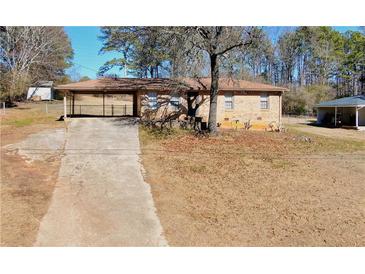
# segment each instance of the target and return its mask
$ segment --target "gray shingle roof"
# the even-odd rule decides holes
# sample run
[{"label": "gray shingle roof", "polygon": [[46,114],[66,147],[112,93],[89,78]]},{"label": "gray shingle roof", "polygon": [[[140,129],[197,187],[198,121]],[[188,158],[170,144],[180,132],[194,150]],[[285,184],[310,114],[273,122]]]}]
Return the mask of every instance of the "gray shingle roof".
[{"label": "gray shingle roof", "polygon": [[322,102],[317,105],[317,107],[342,107],[361,106],[365,106],[365,95],[356,95],[358,96],[346,97],[334,100]]}]

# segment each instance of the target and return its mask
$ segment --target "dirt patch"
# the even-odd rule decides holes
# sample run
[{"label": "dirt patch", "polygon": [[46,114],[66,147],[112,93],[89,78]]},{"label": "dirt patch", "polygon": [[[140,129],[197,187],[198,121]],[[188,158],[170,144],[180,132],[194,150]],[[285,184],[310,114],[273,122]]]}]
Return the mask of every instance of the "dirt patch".
[{"label": "dirt patch", "polygon": [[181,246],[363,246],[365,242],[365,189],[364,180],[365,154],[364,143],[352,141],[339,141],[312,135],[310,144],[294,133],[279,134],[263,132],[248,132],[226,133],[216,138],[200,139],[187,135],[180,135],[167,138],[153,138],[142,129],[141,136],[143,161],[161,222],[170,245]]},{"label": "dirt patch", "polygon": [[[60,130],[64,125],[63,121],[57,122],[55,116],[46,115],[36,108],[30,107],[25,107],[26,104],[21,104],[22,108],[6,109],[6,115],[1,117],[1,189],[1,246],[32,246],[35,240],[39,226],[39,222],[47,211],[52,195],[57,178],[60,164],[60,151],[44,154],[46,157],[36,157],[32,158],[26,142],[27,137],[47,129]],[[23,154],[18,154],[21,148],[18,144],[23,144]],[[50,132],[47,132],[46,136],[43,136],[43,140],[49,137]],[[32,155],[42,155],[43,151],[39,151],[40,153]]]},{"label": "dirt patch", "polygon": [[1,180],[1,246],[32,246],[35,241],[41,219],[44,216],[48,209],[58,174],[60,163],[59,157],[54,157],[46,162],[42,161],[36,161],[31,164],[26,162],[21,156],[2,153]]},{"label": "dirt patch", "polygon": [[58,112],[46,113],[44,110],[44,104],[37,104],[31,103],[27,104],[23,103],[19,103],[19,107],[7,109],[5,115],[1,115],[0,133],[1,139],[1,147],[8,144],[15,143],[23,139],[29,135],[46,129],[55,128],[64,128],[64,122],[59,120],[60,116]]},{"label": "dirt patch", "polygon": [[314,134],[326,137],[331,138],[346,140],[354,140],[361,141],[365,142],[365,132],[353,129],[336,128],[332,128],[322,127],[314,125],[307,125],[303,123],[301,124],[293,124],[289,125],[289,128],[294,129],[301,132],[309,134]]}]

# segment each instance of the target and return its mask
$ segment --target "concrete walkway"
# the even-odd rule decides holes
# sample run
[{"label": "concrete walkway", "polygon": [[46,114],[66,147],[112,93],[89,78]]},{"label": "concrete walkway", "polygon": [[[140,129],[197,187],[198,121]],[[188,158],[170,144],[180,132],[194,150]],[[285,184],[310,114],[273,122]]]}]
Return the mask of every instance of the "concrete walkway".
[{"label": "concrete walkway", "polygon": [[156,214],[149,186],[143,179],[138,155],[140,152],[137,126],[133,124],[133,119],[121,119],[82,118],[70,120],[66,132],[65,155],[63,156],[58,180],[49,210],[41,222],[40,228],[35,246],[163,246],[167,244],[162,234],[162,228]]}]

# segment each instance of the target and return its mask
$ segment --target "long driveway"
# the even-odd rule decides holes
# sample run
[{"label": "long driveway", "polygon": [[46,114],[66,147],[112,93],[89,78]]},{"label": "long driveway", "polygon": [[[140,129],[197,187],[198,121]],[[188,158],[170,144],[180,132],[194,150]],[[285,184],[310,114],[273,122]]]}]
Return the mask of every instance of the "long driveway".
[{"label": "long driveway", "polygon": [[167,244],[162,234],[162,229],[154,207],[149,185],[144,182],[138,155],[140,152],[137,126],[133,124],[133,119],[119,119],[82,118],[70,120],[66,133],[66,141],[59,176],[49,209],[41,223],[35,246],[163,246]]}]

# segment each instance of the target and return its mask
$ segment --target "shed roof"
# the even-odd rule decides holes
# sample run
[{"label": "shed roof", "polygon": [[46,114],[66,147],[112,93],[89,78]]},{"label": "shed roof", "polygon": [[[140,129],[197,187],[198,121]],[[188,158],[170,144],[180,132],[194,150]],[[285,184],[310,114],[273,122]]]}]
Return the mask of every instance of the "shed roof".
[{"label": "shed roof", "polygon": [[[56,86],[55,89],[60,90],[83,91],[103,91],[114,90],[127,91],[142,90],[165,91],[170,90],[173,88],[177,88],[191,90],[210,90],[210,86],[211,78],[201,78],[197,79],[193,78],[183,78],[175,80],[166,78],[101,78],[99,79],[79,82]],[[231,90],[254,91],[286,91],[286,88],[280,87],[259,83],[242,80],[237,80],[226,78],[220,78],[219,85],[219,90]]]},{"label": "shed roof", "polygon": [[322,102],[317,105],[317,107],[348,107],[365,106],[365,95],[356,95],[358,96],[347,97],[341,98],[334,100]]},{"label": "shed roof", "polygon": [[32,87],[52,87],[53,85],[53,81],[39,81],[34,84],[30,86]]}]

